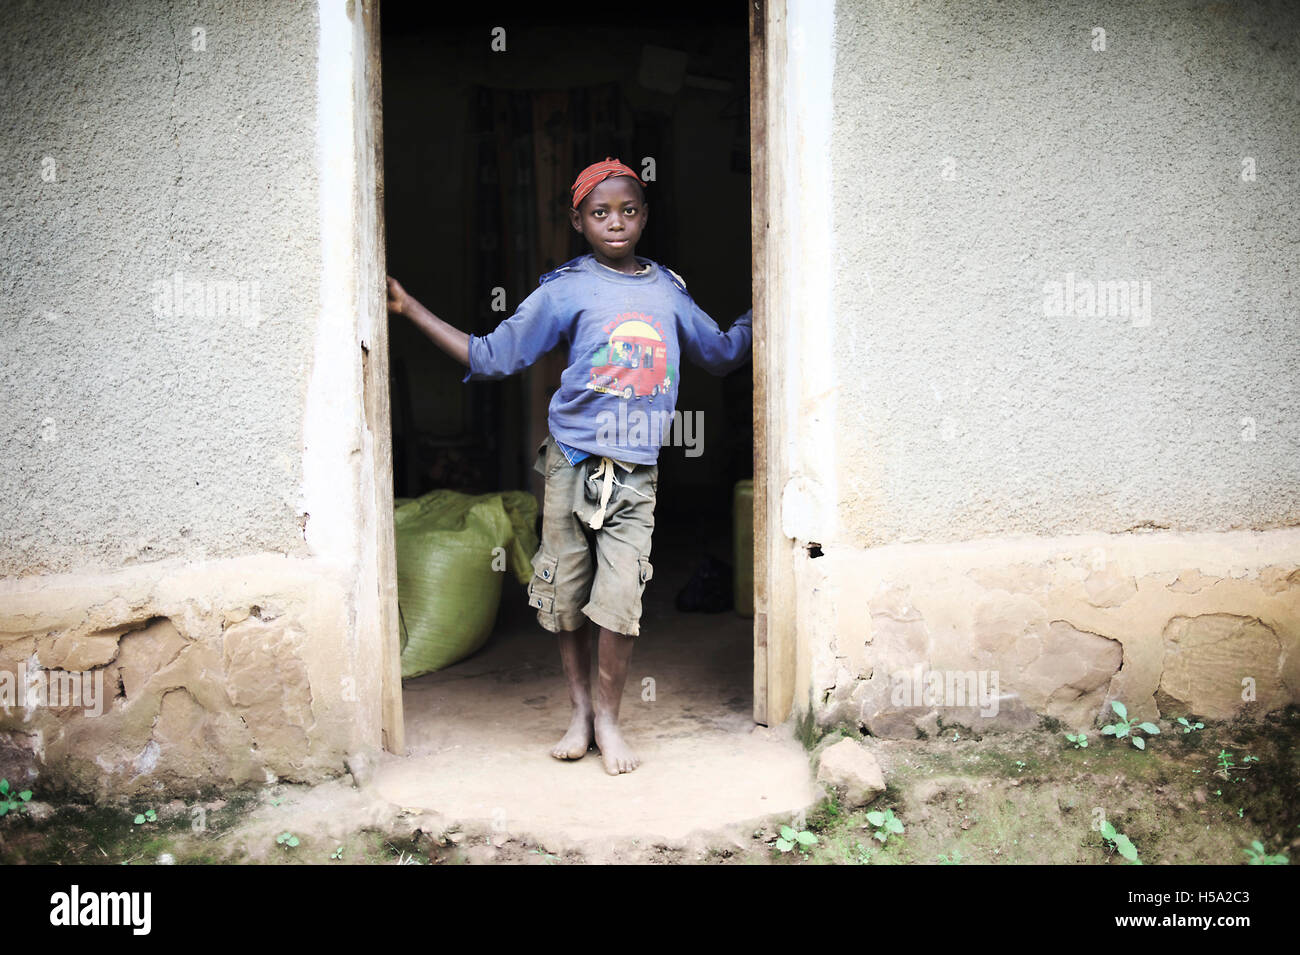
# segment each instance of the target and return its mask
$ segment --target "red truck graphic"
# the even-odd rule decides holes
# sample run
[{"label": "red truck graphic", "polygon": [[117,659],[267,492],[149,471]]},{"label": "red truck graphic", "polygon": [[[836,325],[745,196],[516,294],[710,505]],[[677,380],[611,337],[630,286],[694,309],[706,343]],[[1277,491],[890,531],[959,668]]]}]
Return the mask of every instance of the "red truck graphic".
[{"label": "red truck graphic", "polygon": [[662,337],[649,323],[640,320],[622,321],[611,333],[608,343],[596,351],[592,358],[591,378],[587,385],[589,389],[599,392],[619,395],[625,399],[649,395],[653,397],[671,387],[667,381],[667,349]]}]

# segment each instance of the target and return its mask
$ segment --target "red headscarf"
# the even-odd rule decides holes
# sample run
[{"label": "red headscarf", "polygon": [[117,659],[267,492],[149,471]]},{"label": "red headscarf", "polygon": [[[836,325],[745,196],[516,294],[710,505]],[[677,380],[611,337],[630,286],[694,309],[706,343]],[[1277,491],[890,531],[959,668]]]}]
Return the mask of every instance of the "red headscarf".
[{"label": "red headscarf", "polygon": [[605,161],[592,164],[580,172],[571,188],[573,194],[572,207],[577,209],[585,197],[601,182],[608,178],[619,176],[628,176],[642,182],[636,172],[617,159],[608,157]]}]

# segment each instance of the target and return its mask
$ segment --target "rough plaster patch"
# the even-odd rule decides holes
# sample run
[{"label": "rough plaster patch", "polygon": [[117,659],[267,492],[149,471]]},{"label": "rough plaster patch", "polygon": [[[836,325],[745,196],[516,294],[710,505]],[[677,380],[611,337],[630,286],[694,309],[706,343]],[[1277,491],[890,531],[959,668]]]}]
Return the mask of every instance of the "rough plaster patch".
[{"label": "rough plaster patch", "polygon": [[1053,586],[1056,580],[1053,567],[1046,563],[1030,563],[1026,562],[1003,567],[979,567],[968,570],[966,575],[983,589],[990,590],[999,590],[1024,594],[1044,594]]},{"label": "rough plaster patch", "polygon": [[1021,689],[1022,700],[1033,709],[1061,719],[1071,726],[1090,727],[1108,696],[1111,679],[1122,668],[1123,650],[1119,642],[1100,634],[1079,630],[1067,622],[1058,620],[1051,623],[1039,657],[1028,666],[1023,674],[1008,674],[1008,681]]},{"label": "rough plaster patch", "polygon": [[125,698],[129,701],[135,700],[155,674],[174,661],[188,643],[171,620],[162,619],[146,629],[129,634],[121,639],[116,660],[117,672]]},{"label": "rough plaster patch", "polygon": [[17,672],[18,664],[30,659],[36,652],[37,640],[36,635],[25,635],[20,637],[10,638],[0,644],[0,668],[11,673]]},{"label": "rough plaster patch", "polygon": [[1260,584],[1265,593],[1272,595],[1278,595],[1289,591],[1300,591],[1300,569],[1284,566],[1269,566],[1260,571],[1259,578]]},{"label": "rough plaster patch", "polygon": [[115,633],[85,635],[73,633],[65,633],[39,641],[38,658],[42,666],[48,669],[58,669],[72,671],[84,671],[109,664],[117,655],[120,635]]},{"label": "rough plaster patch", "polygon": [[[76,636],[70,646],[100,646],[98,660],[108,654],[106,636],[114,639],[116,656],[103,667],[107,707],[99,717],[87,718],[76,712],[38,707],[31,713],[0,711],[0,742],[18,734],[26,741],[21,749],[0,747],[5,752],[26,754],[23,772],[39,772],[44,787],[103,797],[167,788],[184,792],[207,784],[240,785],[273,776],[312,782],[342,771],[344,753],[379,742],[378,724],[365,722],[370,714],[338,700],[340,649],[349,626],[347,586],[325,564],[269,554],[203,564],[163,563],[109,574],[73,575],[0,582],[0,666],[34,665],[38,642],[50,653],[63,635]],[[376,696],[379,683],[356,678],[357,695]],[[20,634],[26,624],[37,631]]]},{"label": "rough plaster patch", "polygon": [[920,621],[921,615],[912,603],[909,592],[910,587],[889,583],[881,585],[878,591],[868,602],[869,611],[873,617],[885,617],[898,622]]},{"label": "rough plaster patch", "polygon": [[161,748],[157,742],[150,739],[132,763],[137,775],[145,775],[150,773],[156,768]]},{"label": "rough plaster patch", "polygon": [[192,746],[203,740],[207,711],[184,686],[167,691],[162,697],[158,718],[154,728],[154,740],[172,746]]},{"label": "rough plaster patch", "polygon": [[254,617],[228,628],[223,636],[223,655],[226,672],[226,687],[230,698],[253,733],[256,746],[265,745],[268,738],[305,748],[307,735],[313,724],[311,687],[301,655],[305,634],[293,624],[266,623]]},{"label": "rough plaster patch", "polygon": [[1182,571],[1174,582],[1166,586],[1172,592],[1194,594],[1218,582],[1221,578],[1204,575],[1198,568],[1190,568]]},{"label": "rough plaster patch", "polygon": [[924,620],[900,622],[888,616],[872,617],[871,654],[879,671],[889,667],[901,668],[906,665],[905,661],[929,660],[932,640]]},{"label": "rough plaster patch", "polygon": [[[1175,706],[1178,716],[1193,709],[1204,684],[1192,684],[1180,702],[1161,686],[1179,680],[1179,665],[1167,672],[1165,632],[1172,621],[1215,613],[1265,621],[1276,636],[1272,652],[1256,659],[1258,695],[1265,706],[1300,698],[1300,531],[1289,530],[1211,534],[1087,535],[1069,539],[981,541],[958,545],[898,545],[837,554],[830,581],[842,589],[831,625],[839,651],[817,670],[821,691],[813,694],[817,719],[828,726],[854,720],[874,735],[911,737],[941,716],[945,724],[961,722],[954,712],[891,705],[890,676],[920,664],[932,670],[998,668],[1004,697],[997,722],[974,719],[970,726],[990,727],[1034,713],[1056,717],[1079,727],[1089,726],[1110,699],[1123,698],[1132,713],[1151,720]],[[816,660],[819,632],[809,631]],[[1016,589],[1023,572],[1025,589]]]},{"label": "rough plaster patch", "polygon": [[1258,618],[1222,613],[1213,613],[1193,617],[1179,616],[1170,620],[1163,633],[1164,660],[1159,689],[1162,711],[1172,711],[1171,707],[1216,719],[1230,719],[1250,701],[1243,698],[1243,681],[1252,681],[1256,707],[1259,712],[1267,712],[1291,699],[1280,678],[1283,650],[1278,634]]},{"label": "rough plaster patch", "polygon": [[1084,587],[1089,603],[1096,607],[1106,608],[1120,606],[1137,593],[1137,585],[1134,576],[1122,574],[1112,567],[1108,567],[1094,571],[1087,577]]},{"label": "rough plaster patch", "polygon": [[[859,720],[863,728],[874,737],[908,739],[918,737],[918,726],[931,717],[933,711],[925,707],[898,707],[888,703],[888,688],[881,694],[872,694],[863,683],[864,693],[861,702]],[[884,702],[879,701],[883,694]]]},{"label": "rough plaster patch", "polygon": [[998,657],[1014,652],[1036,656],[1035,643],[1047,629],[1047,614],[1041,604],[1030,596],[1011,594],[988,594],[982,597],[976,607],[971,633],[975,648]]}]

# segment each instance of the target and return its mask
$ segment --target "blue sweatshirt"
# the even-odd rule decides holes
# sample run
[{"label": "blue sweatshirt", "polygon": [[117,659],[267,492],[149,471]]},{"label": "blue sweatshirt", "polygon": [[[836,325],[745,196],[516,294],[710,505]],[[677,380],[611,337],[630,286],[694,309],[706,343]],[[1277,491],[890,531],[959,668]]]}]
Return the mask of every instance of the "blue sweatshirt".
[{"label": "blue sweatshirt", "polygon": [[633,276],[603,266],[589,253],[541,277],[539,287],[520,304],[514,315],[486,336],[469,336],[470,369],[463,381],[500,378],[521,371],[563,341],[569,344],[568,365],[549,404],[548,425],[556,440],[579,451],[637,464],[655,464],[662,444],[669,439],[678,392],[681,356],[719,376],[743,364],[752,344],[752,311],[742,315],[725,334],[693,300],[679,276],[647,259],[636,259],[649,270]]}]

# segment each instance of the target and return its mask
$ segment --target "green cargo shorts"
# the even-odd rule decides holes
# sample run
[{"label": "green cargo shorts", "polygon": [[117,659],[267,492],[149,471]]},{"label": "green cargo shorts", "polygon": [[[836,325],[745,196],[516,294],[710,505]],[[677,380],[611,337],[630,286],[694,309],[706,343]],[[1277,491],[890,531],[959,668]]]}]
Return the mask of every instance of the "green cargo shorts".
[{"label": "green cargo shorts", "polygon": [[637,464],[630,473],[614,465],[602,521],[596,530],[589,523],[599,510],[604,480],[594,474],[605,459],[593,455],[571,466],[550,434],[539,447],[534,469],[546,478],[541,544],[533,560],[534,575],[528,587],[529,600],[543,629],[554,632],[579,630],[588,620],[628,637],[638,635],[644,588],[654,573],[650,558],[659,466]]}]

